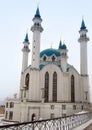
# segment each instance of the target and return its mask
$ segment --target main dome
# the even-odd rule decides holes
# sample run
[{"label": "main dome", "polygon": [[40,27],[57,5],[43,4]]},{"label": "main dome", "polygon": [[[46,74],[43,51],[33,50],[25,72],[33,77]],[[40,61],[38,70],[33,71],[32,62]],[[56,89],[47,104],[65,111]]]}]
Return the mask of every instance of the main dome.
[{"label": "main dome", "polygon": [[42,55],[50,56],[54,54],[55,55],[58,57],[59,56],[61,56],[61,52],[60,54],[59,50],[51,48],[43,50],[40,54],[40,57],[44,56]]}]

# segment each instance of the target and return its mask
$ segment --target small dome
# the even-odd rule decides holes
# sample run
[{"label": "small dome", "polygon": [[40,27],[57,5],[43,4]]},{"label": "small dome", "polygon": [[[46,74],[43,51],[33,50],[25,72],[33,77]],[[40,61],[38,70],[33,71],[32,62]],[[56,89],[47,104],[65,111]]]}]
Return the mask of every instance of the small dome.
[{"label": "small dome", "polygon": [[66,45],[64,43],[62,46],[62,49],[67,49]]},{"label": "small dome", "polygon": [[45,54],[46,56],[50,56],[54,54],[54,55],[58,56],[56,57],[61,56],[61,53],[56,49],[49,48],[51,49],[47,49],[43,50],[40,54],[40,58],[41,57]]}]

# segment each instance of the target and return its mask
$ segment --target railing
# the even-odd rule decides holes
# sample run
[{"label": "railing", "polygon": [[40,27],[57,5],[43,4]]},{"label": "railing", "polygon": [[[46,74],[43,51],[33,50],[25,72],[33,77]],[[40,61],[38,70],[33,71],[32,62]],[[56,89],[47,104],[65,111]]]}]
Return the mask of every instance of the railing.
[{"label": "railing", "polygon": [[92,113],[86,113],[84,114],[78,114],[65,117],[61,117],[52,119],[42,120],[30,122],[27,122],[12,124],[0,126],[0,130],[71,130],[76,127],[84,123],[85,123],[91,119],[92,119]]}]

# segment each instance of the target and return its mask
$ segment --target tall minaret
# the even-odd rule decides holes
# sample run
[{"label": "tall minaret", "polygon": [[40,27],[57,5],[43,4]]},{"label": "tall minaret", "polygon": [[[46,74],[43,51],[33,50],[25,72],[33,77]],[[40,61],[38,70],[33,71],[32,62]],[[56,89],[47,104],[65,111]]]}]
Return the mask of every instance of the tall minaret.
[{"label": "tall minaret", "polygon": [[29,45],[30,43],[28,38],[28,34],[27,32],[23,43],[24,45],[23,49],[22,50],[23,54],[22,65],[22,71],[23,73],[25,69],[26,69],[28,65],[28,53],[30,52]]},{"label": "tall minaret", "polygon": [[38,6],[36,12],[36,13],[33,19],[34,24],[31,28],[31,30],[33,33],[33,38],[32,51],[32,63],[31,63],[33,68],[39,68],[40,56],[39,58],[40,50],[40,35],[43,30],[42,26],[41,25],[42,20],[40,15],[39,8]]},{"label": "tall minaret", "polygon": [[89,40],[89,38],[87,36],[88,29],[87,31],[84,20],[82,19],[81,27],[79,32],[80,34],[80,39],[79,37],[78,41],[80,44],[80,74],[86,76],[84,75],[88,75],[88,71],[87,62],[87,43]]},{"label": "tall minaret", "polygon": [[89,102],[90,101],[89,98],[89,80],[88,73],[87,58],[87,43],[89,40],[89,38],[87,36],[88,29],[87,31],[84,20],[82,19],[81,27],[79,32],[80,34],[80,39],[79,37],[78,41],[80,44],[80,67],[81,81],[81,89],[82,91],[81,96],[82,102]]}]

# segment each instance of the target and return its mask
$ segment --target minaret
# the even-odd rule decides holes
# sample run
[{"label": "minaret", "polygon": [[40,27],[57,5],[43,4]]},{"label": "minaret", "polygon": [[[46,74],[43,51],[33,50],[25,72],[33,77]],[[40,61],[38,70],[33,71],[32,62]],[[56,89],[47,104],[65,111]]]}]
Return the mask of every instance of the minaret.
[{"label": "minaret", "polygon": [[67,68],[67,58],[68,60],[67,51],[68,51],[66,45],[64,44],[62,45],[61,39],[59,45],[59,50],[61,53],[61,67],[63,72],[66,72]]},{"label": "minaret", "polygon": [[23,73],[25,69],[26,69],[28,65],[28,53],[30,52],[29,45],[30,43],[28,38],[28,34],[27,32],[23,43],[24,45],[24,46],[22,50],[23,54],[22,67],[22,71]]},{"label": "minaret", "polygon": [[38,6],[36,12],[36,13],[33,19],[34,24],[31,28],[31,30],[33,33],[33,38],[32,51],[32,63],[31,63],[33,68],[38,68],[39,69],[40,56],[39,58],[40,51],[40,35],[43,30],[42,26],[41,25],[42,20],[40,14]]},{"label": "minaret", "polygon": [[82,101],[83,102],[89,102],[90,101],[89,98],[89,80],[88,73],[87,58],[87,43],[89,40],[89,38],[87,36],[88,29],[87,31],[84,20],[82,19],[81,27],[79,33],[80,35],[80,39],[79,37],[78,41],[80,44],[80,67],[81,81],[81,89],[83,93],[81,93]]},{"label": "minaret", "polygon": [[89,40],[89,38],[87,36],[88,29],[87,31],[84,20],[82,19],[81,27],[79,33],[80,35],[80,39],[79,37],[78,41],[80,44],[80,74],[86,76],[84,75],[88,75],[88,71],[87,62],[87,43]]}]

